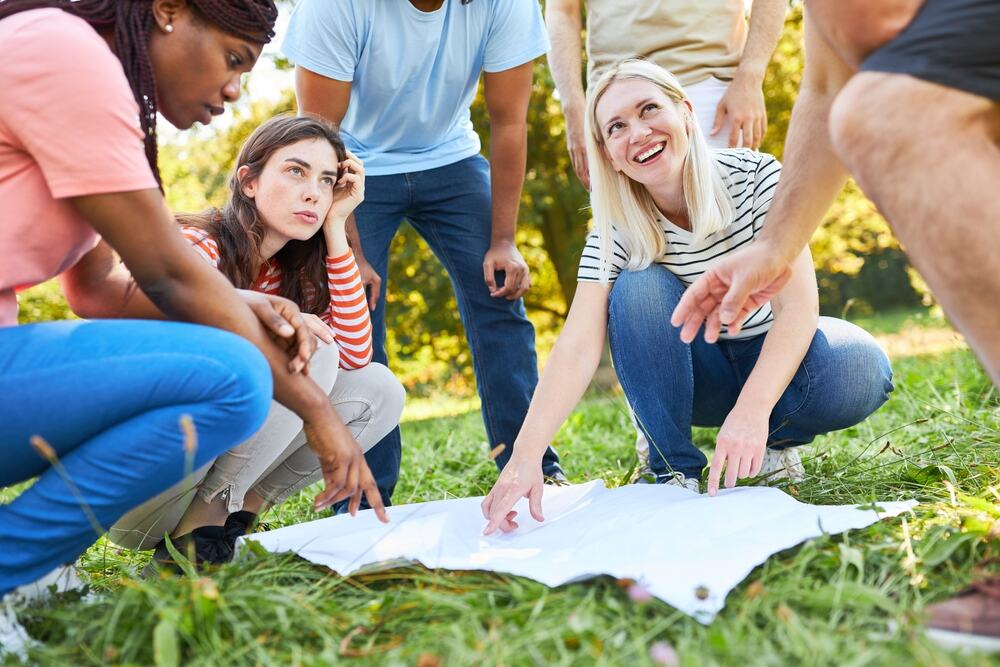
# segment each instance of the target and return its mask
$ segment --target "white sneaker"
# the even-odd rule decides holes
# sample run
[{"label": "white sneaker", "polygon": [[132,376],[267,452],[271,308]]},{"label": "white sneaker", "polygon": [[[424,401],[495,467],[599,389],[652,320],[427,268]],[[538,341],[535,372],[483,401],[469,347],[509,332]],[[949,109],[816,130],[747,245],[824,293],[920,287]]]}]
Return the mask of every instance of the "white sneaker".
[{"label": "white sneaker", "polygon": [[787,479],[793,482],[802,482],[805,478],[805,471],[797,447],[792,447],[781,450],[771,449],[766,450],[758,477],[762,478],[758,485],[766,485],[778,480]]},{"label": "white sneaker", "polygon": [[682,473],[678,472],[674,472],[662,484],[681,487],[700,495],[700,487],[699,480],[695,478],[688,478]]},{"label": "white sneaker", "polygon": [[59,566],[36,581],[21,586],[3,596],[0,611],[0,660],[6,655],[15,655],[23,662],[26,657],[27,649],[35,644],[17,619],[16,608],[27,604],[40,602],[48,599],[54,594],[84,589],[84,585],[73,566]]},{"label": "white sneaker", "polygon": [[14,594],[12,593],[4,596],[0,602],[0,651],[0,662],[8,655],[16,656],[21,662],[25,661],[28,648],[34,643],[18,620],[15,611]]}]

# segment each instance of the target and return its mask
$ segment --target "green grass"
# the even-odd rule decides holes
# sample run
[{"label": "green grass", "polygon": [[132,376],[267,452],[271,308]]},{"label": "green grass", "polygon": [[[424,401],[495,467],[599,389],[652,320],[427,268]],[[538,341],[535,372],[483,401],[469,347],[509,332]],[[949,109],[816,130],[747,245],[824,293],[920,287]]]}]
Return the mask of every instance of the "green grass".
[{"label": "green grass", "polygon": [[[347,579],[293,557],[266,554],[211,573],[143,581],[134,577],[148,556],[120,550],[102,540],[82,558],[98,598],[87,602],[67,596],[50,606],[29,609],[21,615],[32,634],[46,643],[31,655],[40,664],[327,665],[607,664],[650,665],[650,646],[665,641],[675,648],[683,665],[1000,665],[998,659],[945,653],[922,637],[922,607],[959,591],[974,576],[998,567],[982,564],[1000,554],[1000,543],[988,536],[1000,527],[1000,424],[997,394],[970,354],[962,349],[941,354],[894,359],[897,390],[887,405],[863,424],[817,440],[806,464],[809,480],[790,490],[804,501],[829,504],[915,498],[922,502],[913,515],[840,536],[821,538],[770,558],[729,595],[727,607],[708,628],[660,602],[634,603],[617,581],[606,577],[552,589],[526,579],[489,573],[430,571],[414,566]],[[479,415],[475,410],[454,416],[410,420],[404,423],[404,466],[395,502],[405,503],[484,494],[496,478]],[[571,480],[579,482],[598,477],[618,485],[634,464],[634,434],[619,397],[605,393],[590,395],[564,426],[556,441]],[[314,518],[307,491],[265,517],[278,527]],[[699,428],[695,441],[710,449],[714,431]]]}]

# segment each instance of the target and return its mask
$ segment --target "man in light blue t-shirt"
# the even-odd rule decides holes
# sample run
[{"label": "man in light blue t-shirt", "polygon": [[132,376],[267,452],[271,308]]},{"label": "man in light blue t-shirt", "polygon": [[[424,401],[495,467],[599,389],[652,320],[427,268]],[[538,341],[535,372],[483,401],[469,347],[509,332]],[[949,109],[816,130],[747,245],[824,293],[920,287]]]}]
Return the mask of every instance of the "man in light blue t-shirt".
[{"label": "man in light blue t-shirt", "polygon": [[[404,218],[418,231],[450,274],[471,352],[490,446],[507,445],[495,460],[501,468],[508,460],[538,379],[533,327],[525,316],[522,296],[530,286],[530,271],[514,243],[519,201],[525,173],[527,128],[526,115],[532,80],[532,61],[547,52],[548,44],[538,0],[301,0],[294,13],[282,50],[296,65],[296,90],[300,111],[317,114],[339,125],[347,147],[365,163],[367,195],[347,227],[366,286],[370,286],[375,360],[386,364],[384,299],[391,241]],[[398,478],[401,450],[398,428],[366,454],[386,503]],[[469,111],[482,72],[490,125],[490,158],[483,158]],[[564,480],[555,452],[549,449],[543,461],[543,474]]]}]

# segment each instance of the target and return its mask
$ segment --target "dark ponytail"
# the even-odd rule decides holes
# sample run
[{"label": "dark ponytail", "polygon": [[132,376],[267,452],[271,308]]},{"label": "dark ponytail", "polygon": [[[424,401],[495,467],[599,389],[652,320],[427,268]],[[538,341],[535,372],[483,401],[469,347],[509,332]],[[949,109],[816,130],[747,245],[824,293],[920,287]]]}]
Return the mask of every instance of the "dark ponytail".
[{"label": "dark ponytail", "polygon": [[[24,11],[43,8],[61,9],[86,21],[97,30],[114,28],[115,49],[140,111],[140,124],[145,136],[145,154],[158,183],[160,179],[157,161],[156,118],[157,114],[157,87],[148,51],[151,30],[153,26],[152,0],[0,0],[0,19]],[[227,33],[257,43],[267,43],[274,35],[273,27],[278,13],[273,0],[188,0],[189,6],[208,21]]]}]

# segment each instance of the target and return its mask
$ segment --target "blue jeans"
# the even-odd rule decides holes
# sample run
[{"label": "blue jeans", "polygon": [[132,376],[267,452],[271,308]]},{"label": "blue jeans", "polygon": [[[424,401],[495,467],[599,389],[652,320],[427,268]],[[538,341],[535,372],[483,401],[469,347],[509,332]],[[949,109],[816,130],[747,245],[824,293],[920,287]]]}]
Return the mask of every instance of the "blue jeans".
[{"label": "blue jeans", "polygon": [[[708,345],[700,334],[691,345],[684,344],[668,321],[684,290],[682,283],[665,268],[654,265],[644,270],[621,272],[610,293],[608,330],[612,355],[619,381],[650,444],[650,467],[660,481],[674,471],[698,479],[708,460],[691,440],[691,426],[721,426],[734,405],[759,356],[766,334],[740,340],[723,340]],[[857,325],[823,316],[801,365],[770,414],[768,447],[778,449],[810,443],[817,435],[849,427],[864,420],[884,403],[893,389],[890,361],[874,339]]]},{"label": "blue jeans", "polygon": [[[269,368],[259,350],[238,336],[213,328],[172,322],[116,321],[90,322],[66,321],[0,329],[0,456],[0,488],[39,476],[38,481],[8,504],[0,505],[0,595],[42,576],[59,565],[72,562],[109,527],[132,508],[182,480],[186,468],[195,470],[252,435],[265,419],[271,404],[272,384]],[[183,414],[191,416],[197,433],[197,448],[188,458],[179,420]],[[63,470],[50,465],[29,443],[33,435],[41,436],[55,451]]]},{"label": "blue jeans", "polygon": [[[407,219],[442,263],[451,280],[472,357],[486,431],[491,446],[508,445],[495,461],[501,469],[510,458],[512,445],[520,429],[537,382],[537,360],[534,345],[534,328],[526,316],[523,301],[491,297],[484,281],[482,264],[492,238],[491,186],[488,162],[479,154],[449,165],[419,172],[367,177],[365,201],[354,211],[365,257],[382,279],[381,295],[372,316],[374,360],[387,364],[385,310],[390,245],[403,219]],[[365,455],[382,495],[387,505],[400,473],[401,441],[398,427]],[[543,472],[549,476],[560,471],[557,454],[549,447],[543,458]]]}]

